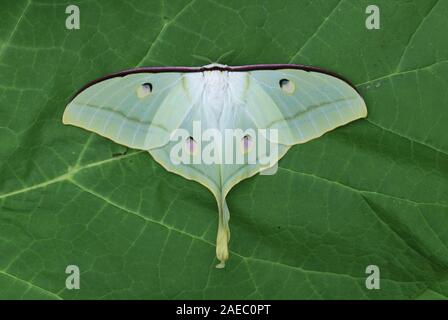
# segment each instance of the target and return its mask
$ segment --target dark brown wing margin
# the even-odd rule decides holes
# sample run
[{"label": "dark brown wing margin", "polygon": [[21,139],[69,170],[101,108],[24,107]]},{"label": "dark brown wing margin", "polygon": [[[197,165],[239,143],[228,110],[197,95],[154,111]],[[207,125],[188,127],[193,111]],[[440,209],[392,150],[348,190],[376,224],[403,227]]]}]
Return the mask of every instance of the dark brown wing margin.
[{"label": "dark brown wing margin", "polygon": [[145,73],[158,73],[175,72],[186,73],[193,72],[216,71],[241,72],[260,70],[297,69],[307,71],[317,72],[329,75],[338,78],[351,86],[358,92],[355,86],[350,81],[336,73],[322,68],[297,64],[256,64],[254,65],[232,66],[224,66],[222,67],[218,66],[208,67],[185,67],[181,66],[161,67],[142,67],[125,70],[109,74],[94,80],[86,84],[73,95],[70,100],[71,101],[80,93],[91,86],[105,80],[117,77],[123,77],[130,74]]}]

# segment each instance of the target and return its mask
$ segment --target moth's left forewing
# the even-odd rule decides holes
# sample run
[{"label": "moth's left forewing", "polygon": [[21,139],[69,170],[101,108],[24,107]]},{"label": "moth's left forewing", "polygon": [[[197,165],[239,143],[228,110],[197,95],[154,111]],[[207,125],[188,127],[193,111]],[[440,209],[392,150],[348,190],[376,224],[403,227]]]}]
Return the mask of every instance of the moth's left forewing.
[{"label": "moth's left forewing", "polygon": [[192,107],[192,101],[182,73],[137,73],[114,77],[100,81],[88,87],[82,91],[67,105],[63,117],[63,123],[77,126],[104,136],[120,144],[133,148],[144,150],[148,150],[168,143],[171,133],[180,126]]},{"label": "moth's left forewing", "polygon": [[357,91],[349,84],[337,77],[324,73],[294,69],[283,69],[279,70],[264,70],[250,71],[250,89],[248,90],[247,109],[255,118],[258,126],[278,130],[278,143],[289,145],[304,143],[338,127],[360,118],[367,117],[367,109],[364,101]]}]

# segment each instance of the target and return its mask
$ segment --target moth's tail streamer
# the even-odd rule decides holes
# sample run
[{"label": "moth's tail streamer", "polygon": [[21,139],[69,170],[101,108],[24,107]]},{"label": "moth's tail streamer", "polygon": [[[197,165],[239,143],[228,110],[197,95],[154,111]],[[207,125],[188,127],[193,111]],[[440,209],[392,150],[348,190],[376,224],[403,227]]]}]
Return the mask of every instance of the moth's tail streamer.
[{"label": "moth's tail streamer", "polygon": [[222,200],[218,202],[219,210],[219,220],[217,237],[216,248],[216,255],[220,263],[216,265],[216,268],[225,268],[225,263],[228,259],[229,255],[228,250],[228,243],[230,239],[230,231],[228,221],[229,223],[230,215],[229,210],[226,202],[224,197]]}]

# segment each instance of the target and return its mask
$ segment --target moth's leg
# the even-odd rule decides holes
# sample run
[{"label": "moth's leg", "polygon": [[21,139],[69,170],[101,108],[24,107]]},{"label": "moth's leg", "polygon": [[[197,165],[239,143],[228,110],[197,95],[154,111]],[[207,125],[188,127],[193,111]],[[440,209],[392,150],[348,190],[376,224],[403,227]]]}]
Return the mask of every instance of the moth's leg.
[{"label": "moth's leg", "polygon": [[113,152],[112,157],[118,157],[126,155],[128,153],[129,149],[128,147],[125,147],[125,150],[123,152],[119,153],[114,153]]}]

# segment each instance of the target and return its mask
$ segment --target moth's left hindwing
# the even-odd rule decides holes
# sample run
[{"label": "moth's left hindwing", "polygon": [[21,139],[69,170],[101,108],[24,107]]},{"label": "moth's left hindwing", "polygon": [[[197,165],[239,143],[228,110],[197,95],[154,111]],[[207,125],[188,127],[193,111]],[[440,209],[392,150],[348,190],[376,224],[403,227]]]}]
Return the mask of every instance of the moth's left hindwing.
[{"label": "moth's left hindwing", "polygon": [[138,149],[147,150],[164,145],[169,141],[170,135],[182,122],[192,107],[192,101],[184,86],[182,73],[139,73],[112,78],[98,82],[79,93],[67,106],[63,116],[63,123],[77,126],[99,134],[125,146]]}]

